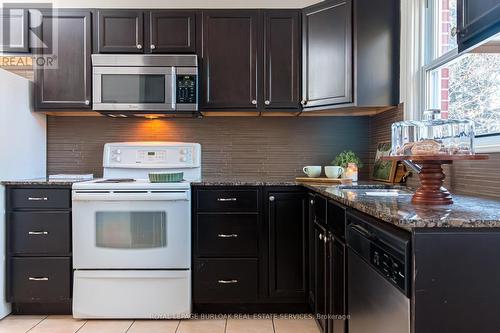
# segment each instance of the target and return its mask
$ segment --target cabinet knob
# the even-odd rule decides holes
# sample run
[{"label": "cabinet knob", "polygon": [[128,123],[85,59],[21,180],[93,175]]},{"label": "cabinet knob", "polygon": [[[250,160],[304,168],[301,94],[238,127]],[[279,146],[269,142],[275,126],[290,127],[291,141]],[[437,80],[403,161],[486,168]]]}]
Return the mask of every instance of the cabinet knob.
[{"label": "cabinet knob", "polygon": [[310,201],[311,206],[312,205],[314,204],[314,200],[312,198]]},{"label": "cabinet knob", "polygon": [[264,105],[270,105],[270,101],[268,100],[267,99],[264,103],[266,104]]},{"label": "cabinet knob", "polygon": [[257,103],[257,100],[253,100],[250,102],[254,105],[258,104]]},{"label": "cabinet knob", "polygon": [[84,104],[85,102],[85,105],[90,105],[90,100],[85,100]]},{"label": "cabinet knob", "polygon": [[302,100],[301,103],[303,106],[307,104],[307,101],[306,100]]},{"label": "cabinet knob", "polygon": [[150,47],[152,50],[156,48],[157,47],[153,44],[151,44]]},{"label": "cabinet knob", "polygon": [[269,199],[269,201],[273,202],[274,200],[275,202],[275,197],[274,196],[270,196]]},{"label": "cabinet knob", "polygon": [[137,49],[142,49],[142,45],[140,44],[138,44],[136,45]]},{"label": "cabinet knob", "polygon": [[319,239],[322,240],[323,240],[323,234],[319,234]]}]

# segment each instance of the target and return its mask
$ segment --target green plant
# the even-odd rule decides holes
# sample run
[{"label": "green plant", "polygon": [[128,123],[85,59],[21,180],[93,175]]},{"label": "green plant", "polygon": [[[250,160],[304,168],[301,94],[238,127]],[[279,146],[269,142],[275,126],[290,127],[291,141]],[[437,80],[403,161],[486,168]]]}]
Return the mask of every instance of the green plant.
[{"label": "green plant", "polygon": [[332,165],[344,167],[344,168],[348,166],[348,163],[354,163],[359,167],[357,168],[362,168],[363,164],[360,159],[353,151],[349,150],[348,151],[344,151],[337,155],[333,161],[331,163]]}]

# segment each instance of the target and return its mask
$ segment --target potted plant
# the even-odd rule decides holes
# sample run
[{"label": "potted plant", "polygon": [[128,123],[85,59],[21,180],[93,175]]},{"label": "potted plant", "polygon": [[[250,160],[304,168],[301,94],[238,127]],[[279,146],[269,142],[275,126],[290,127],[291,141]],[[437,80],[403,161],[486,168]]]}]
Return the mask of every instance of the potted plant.
[{"label": "potted plant", "polygon": [[331,163],[335,166],[341,166],[344,170],[344,177],[349,178],[353,181],[358,181],[358,168],[362,168],[363,164],[358,156],[351,150],[340,152]]}]

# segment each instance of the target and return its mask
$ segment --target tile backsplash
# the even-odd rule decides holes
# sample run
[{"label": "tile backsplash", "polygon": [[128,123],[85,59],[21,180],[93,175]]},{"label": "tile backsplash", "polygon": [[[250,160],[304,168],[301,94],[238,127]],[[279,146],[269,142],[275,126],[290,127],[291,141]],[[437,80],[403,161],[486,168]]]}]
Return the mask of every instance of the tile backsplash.
[{"label": "tile backsplash", "polygon": [[[102,157],[103,145],[108,142],[145,141],[180,141],[202,143],[202,171],[204,177],[249,179],[264,178],[272,180],[291,180],[302,173],[302,167],[306,165],[328,165],[335,155],[345,149],[352,149],[360,155],[366,165],[369,161],[369,117],[307,117],[303,118],[291,117],[208,117],[201,119],[183,119],[151,120],[138,118],[118,119],[103,117],[56,117],[48,116],[48,174],[61,173],[92,173],[96,176],[102,176]],[[360,179],[368,179],[368,167],[360,170]]]}]

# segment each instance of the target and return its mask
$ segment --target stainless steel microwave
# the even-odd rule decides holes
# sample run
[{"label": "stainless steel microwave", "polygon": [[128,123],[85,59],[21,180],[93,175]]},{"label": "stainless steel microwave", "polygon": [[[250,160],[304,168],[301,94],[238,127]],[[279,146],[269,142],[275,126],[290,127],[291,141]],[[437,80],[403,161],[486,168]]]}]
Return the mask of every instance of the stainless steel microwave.
[{"label": "stainless steel microwave", "polygon": [[125,112],[145,113],[149,112],[198,111],[198,67],[196,55],[154,55],[96,54],[92,56],[93,78],[93,110],[99,111],[116,112],[120,111]]}]

